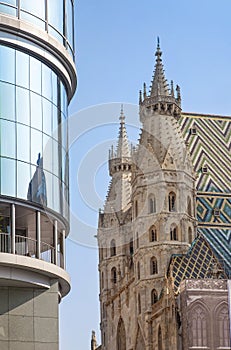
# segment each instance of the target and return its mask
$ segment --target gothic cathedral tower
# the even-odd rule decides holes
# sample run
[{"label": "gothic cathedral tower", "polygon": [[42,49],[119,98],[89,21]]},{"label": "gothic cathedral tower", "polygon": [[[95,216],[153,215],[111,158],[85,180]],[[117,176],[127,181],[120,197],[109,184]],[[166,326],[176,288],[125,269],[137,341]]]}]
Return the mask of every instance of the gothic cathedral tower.
[{"label": "gothic cathedral tower", "polygon": [[[122,109],[120,119],[120,126],[117,149],[111,149],[109,155],[109,168],[111,181],[104,209],[99,215],[98,239],[99,251],[100,293],[101,314],[102,350],[119,350],[168,349],[168,345],[177,350],[176,317],[170,322],[166,323],[165,306],[159,303],[169,293],[167,278],[167,272],[170,261],[172,255],[185,254],[195,236],[196,225],[195,214],[195,176],[191,160],[179,128],[178,119],[181,113],[181,99],[179,86],[176,87],[176,97],[172,81],[170,90],[165,77],[161,56],[162,56],[158,40],[155,69],[150,91],[148,94],[144,83],[143,95],[140,91],[140,119],[142,126],[139,142],[136,148],[131,151],[128,142],[125,123],[125,118]],[[156,303],[163,306],[155,311]],[[173,313],[176,307],[172,304]],[[173,338],[170,342],[170,333]]]}]

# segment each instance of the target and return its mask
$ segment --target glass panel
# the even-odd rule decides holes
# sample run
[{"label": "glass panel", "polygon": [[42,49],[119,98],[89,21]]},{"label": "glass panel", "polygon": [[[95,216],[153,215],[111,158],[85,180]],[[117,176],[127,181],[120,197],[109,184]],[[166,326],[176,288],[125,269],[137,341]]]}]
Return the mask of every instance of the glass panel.
[{"label": "glass panel", "polygon": [[54,202],[53,209],[58,212],[60,212],[60,193],[62,189],[61,188],[59,179],[55,176],[53,176],[53,186]]},{"label": "glass panel", "polygon": [[41,62],[36,59],[32,57],[30,57],[30,89],[40,94],[41,94],[41,80],[42,76],[41,71],[42,67]]},{"label": "glass panel", "polygon": [[28,126],[20,125],[22,124],[17,124],[17,158],[26,162],[30,162],[30,129]]},{"label": "glass panel", "polygon": [[43,64],[42,67],[42,95],[48,99],[52,101],[52,71],[50,68]]},{"label": "glass panel", "polygon": [[57,83],[57,78],[56,74],[52,71],[52,100],[55,105],[57,105],[58,101],[58,96],[57,98],[58,92],[57,87],[58,81]]},{"label": "glass panel", "polygon": [[49,135],[52,135],[52,121],[53,111],[53,107],[52,103],[46,100],[47,99],[42,99],[43,107],[43,132]]},{"label": "glass panel", "polygon": [[14,122],[12,122],[4,120],[0,120],[1,134],[1,155],[4,156],[14,158],[16,158],[16,146],[15,142],[16,138],[16,126]]},{"label": "glass panel", "polygon": [[53,126],[52,137],[56,139],[57,141],[58,139],[58,124],[59,112],[57,108],[55,107],[53,107]]},{"label": "glass panel", "polygon": [[61,84],[61,110],[66,116],[67,112],[67,96],[65,88],[63,84],[61,82],[60,86]]},{"label": "glass panel", "polygon": [[2,0],[1,2],[15,6],[16,6],[16,0]]},{"label": "glass panel", "polygon": [[0,63],[1,61],[0,70],[0,80],[5,80],[3,81],[9,82],[14,84],[15,82],[15,50],[7,47],[5,46],[1,46],[0,49]]},{"label": "glass panel", "polygon": [[42,158],[38,158],[38,164],[36,167],[34,166],[31,167],[32,174],[32,178],[29,185],[28,194],[28,199],[39,204],[47,206],[47,183],[45,173],[43,170],[42,162]]},{"label": "glass panel", "polygon": [[48,1],[48,23],[50,24],[62,34],[63,34],[63,5],[64,1],[62,0],[57,0],[55,1]]},{"label": "glass panel", "polygon": [[66,0],[66,16],[67,24],[66,22],[67,33],[66,35],[67,39],[72,47],[73,47],[73,8],[72,1],[70,0]]},{"label": "glass panel", "polygon": [[64,116],[63,114],[61,115],[62,119],[61,127],[62,131],[62,145],[66,150],[67,148],[67,121]]},{"label": "glass panel", "polygon": [[53,140],[53,173],[57,176],[59,176],[60,168],[59,157],[60,159],[59,154],[59,146],[58,142],[57,142]]},{"label": "glass panel", "polygon": [[0,4],[0,11],[1,13],[5,13],[9,15],[16,16],[16,9],[8,6],[6,5]]},{"label": "glass panel", "polygon": [[45,1],[43,0],[38,0],[34,1],[28,0],[20,0],[20,3],[21,9],[25,10],[34,15],[35,15],[44,20],[45,18]]},{"label": "glass panel", "polygon": [[53,162],[52,155],[52,139],[46,135],[44,133],[43,136],[43,165],[44,169],[49,171],[52,172],[52,166]]},{"label": "glass panel", "polygon": [[30,169],[30,165],[26,163],[20,162],[18,160],[17,165],[17,197],[24,199],[31,199],[29,198],[28,198],[29,186],[31,178]]},{"label": "glass panel", "polygon": [[47,205],[49,208],[53,208],[53,178],[52,174],[48,173],[50,172],[44,171],[46,182],[47,201]]},{"label": "glass panel", "polygon": [[30,107],[29,100],[29,91],[25,89],[18,87],[16,87],[16,117],[18,122],[25,124],[29,126],[30,124],[30,112],[29,105]]},{"label": "glass panel", "polygon": [[20,15],[21,19],[32,23],[35,25],[40,27],[45,30],[45,22],[42,20],[36,17],[35,16],[22,11],[21,10]]},{"label": "glass panel", "polygon": [[38,94],[31,93],[31,126],[40,130],[42,130],[42,100],[41,96],[37,95]]},{"label": "glass panel", "polygon": [[31,163],[34,164],[38,164],[40,156],[41,158],[42,156],[42,132],[32,129],[31,130]]},{"label": "glass panel", "polygon": [[15,87],[16,86],[1,82],[0,83],[0,116],[1,118],[5,118],[11,120],[15,120]]},{"label": "glass panel", "polygon": [[19,51],[16,51],[16,85],[18,85],[22,86],[26,88],[29,88],[29,56]]},{"label": "glass panel", "polygon": [[1,194],[3,195],[14,196],[15,198],[16,194],[16,186],[15,182],[16,178],[16,161],[14,160],[3,158],[1,158]]}]

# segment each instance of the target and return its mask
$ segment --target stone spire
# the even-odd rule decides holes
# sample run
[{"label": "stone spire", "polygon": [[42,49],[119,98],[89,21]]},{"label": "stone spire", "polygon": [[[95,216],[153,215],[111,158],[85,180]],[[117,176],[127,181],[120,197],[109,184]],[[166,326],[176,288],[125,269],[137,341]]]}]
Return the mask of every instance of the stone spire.
[{"label": "stone spire", "polygon": [[160,46],[159,38],[158,36],[157,43],[157,49],[155,54],[156,58],[156,62],[155,67],[152,84],[151,87],[150,96],[169,96],[169,90],[167,81],[165,77],[164,70],[162,62],[162,57],[161,59],[162,53]]},{"label": "stone spire", "polygon": [[123,105],[121,105],[120,121],[120,125],[118,141],[116,155],[117,158],[123,158],[130,157],[130,151],[129,146],[126,129],[125,122],[125,116],[123,112]]},{"label": "stone spire", "polygon": [[92,331],[91,344],[91,350],[96,350],[97,348],[97,343],[96,338],[95,331]]},{"label": "stone spire", "polygon": [[149,96],[146,92],[146,86],[144,83],[143,97],[141,92],[140,94],[139,102],[140,106],[151,107],[155,114],[160,114],[171,115],[175,117],[179,117],[181,110],[181,100],[180,89],[178,85],[176,89],[177,95],[176,99],[175,96],[173,82],[171,82],[171,90],[165,77],[164,69],[162,61],[162,52],[160,48],[160,43],[158,37],[157,43],[157,47],[155,55],[156,56],[156,60],[153,78],[150,88],[150,92]]}]

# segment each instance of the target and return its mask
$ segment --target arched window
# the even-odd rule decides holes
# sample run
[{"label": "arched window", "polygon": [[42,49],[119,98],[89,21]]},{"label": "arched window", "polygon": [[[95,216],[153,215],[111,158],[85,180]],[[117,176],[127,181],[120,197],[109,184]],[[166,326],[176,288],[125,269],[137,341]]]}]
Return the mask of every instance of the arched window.
[{"label": "arched window", "polygon": [[158,273],[158,269],[157,260],[155,257],[152,257],[150,261],[150,272],[153,276],[153,274],[157,274]]},{"label": "arched window", "polygon": [[133,239],[131,239],[129,245],[129,249],[130,255],[133,255],[134,253]]},{"label": "arched window", "polygon": [[191,245],[193,239],[192,234],[192,230],[190,226],[188,229],[188,241]]},{"label": "arched window", "polygon": [[171,227],[170,230],[170,240],[178,240],[178,237],[177,228],[175,225]]},{"label": "arched window", "polygon": [[140,264],[138,261],[137,266],[137,278],[140,279]]},{"label": "arched window", "polygon": [[138,302],[137,300],[138,304],[138,314],[141,314],[141,298],[139,293],[138,295]]},{"label": "arched window", "polygon": [[156,211],[156,201],[154,196],[152,194],[149,198],[149,213],[155,213]]},{"label": "arched window", "polygon": [[123,321],[122,318],[120,318],[117,329],[117,350],[126,350],[126,335],[125,326]]},{"label": "arched window", "polygon": [[138,203],[136,199],[135,204],[135,217],[139,216],[138,215]]},{"label": "arched window", "polygon": [[151,305],[155,304],[158,300],[158,294],[156,290],[157,289],[153,289],[151,292]]},{"label": "arched window", "polygon": [[169,205],[169,211],[171,212],[176,211],[176,194],[174,192],[170,192],[168,197]]},{"label": "arched window", "polygon": [[150,242],[158,241],[157,240],[157,231],[155,226],[152,226],[149,230],[149,238]]},{"label": "arched window", "polygon": [[158,350],[162,350],[162,333],[161,328],[159,325],[158,332]]},{"label": "arched window", "polygon": [[222,304],[218,309],[216,313],[216,318],[217,323],[215,326],[218,331],[218,335],[217,340],[218,344],[217,345],[218,348],[230,348],[230,344],[229,327],[229,319],[228,308],[228,304]]},{"label": "arched window", "polygon": [[116,243],[114,239],[113,238],[110,244],[110,250],[111,256],[115,256],[116,254]]},{"label": "arched window", "polygon": [[191,318],[190,316],[191,321],[189,324],[189,329],[191,332],[191,334],[189,338],[191,342],[190,346],[194,347],[207,347],[208,345],[208,327],[207,323],[208,319],[208,314],[203,306],[199,304],[200,305],[195,305],[192,309],[190,313]]},{"label": "arched window", "polygon": [[191,199],[188,195],[187,202],[187,212],[189,216],[192,216],[192,206]]},{"label": "arched window", "polygon": [[117,282],[117,274],[116,269],[114,266],[111,270],[111,280],[113,284],[116,284]]}]

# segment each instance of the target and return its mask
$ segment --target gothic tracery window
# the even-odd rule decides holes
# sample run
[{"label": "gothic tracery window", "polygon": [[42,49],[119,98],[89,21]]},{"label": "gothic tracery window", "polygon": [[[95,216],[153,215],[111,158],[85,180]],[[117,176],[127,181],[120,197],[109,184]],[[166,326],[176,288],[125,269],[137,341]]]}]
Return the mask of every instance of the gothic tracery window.
[{"label": "gothic tracery window", "polygon": [[226,303],[225,305],[223,304],[217,311],[216,316],[217,324],[215,325],[216,329],[218,332],[218,339],[217,337],[218,342],[217,346],[222,349],[225,348],[230,348],[230,340],[229,325],[229,321],[228,306]]},{"label": "gothic tracery window", "polygon": [[111,270],[111,279],[113,284],[116,284],[117,282],[117,272],[115,267],[114,266]]},{"label": "gothic tracery window", "polygon": [[115,256],[116,254],[116,243],[114,239],[113,238],[110,244],[110,250],[111,256]]},{"label": "gothic tracery window", "polygon": [[157,261],[156,257],[152,257],[150,261],[150,272],[153,276],[153,274],[157,274],[158,272],[158,268]]},{"label": "gothic tracery window", "polygon": [[153,289],[151,292],[151,305],[154,305],[158,300],[158,294],[156,290],[157,289]]},{"label": "gothic tracery window", "polygon": [[208,316],[206,309],[200,305],[195,305],[197,306],[194,306],[191,312],[191,323],[189,328],[191,331],[191,335],[189,338],[191,342],[191,346],[194,347],[207,347],[208,345],[208,326],[207,324]]},{"label": "gothic tracery window", "polygon": [[149,213],[155,213],[156,211],[156,201],[154,196],[152,194],[149,198]]},{"label": "gothic tracery window", "polygon": [[174,192],[170,192],[168,197],[169,207],[169,211],[171,212],[176,211],[176,194]]},{"label": "gothic tracery window", "polygon": [[149,238],[150,242],[158,241],[157,240],[157,231],[155,226],[152,226],[149,230]]},{"label": "gothic tracery window", "polygon": [[172,225],[170,229],[170,240],[178,240],[178,236],[177,227],[174,225]]}]

